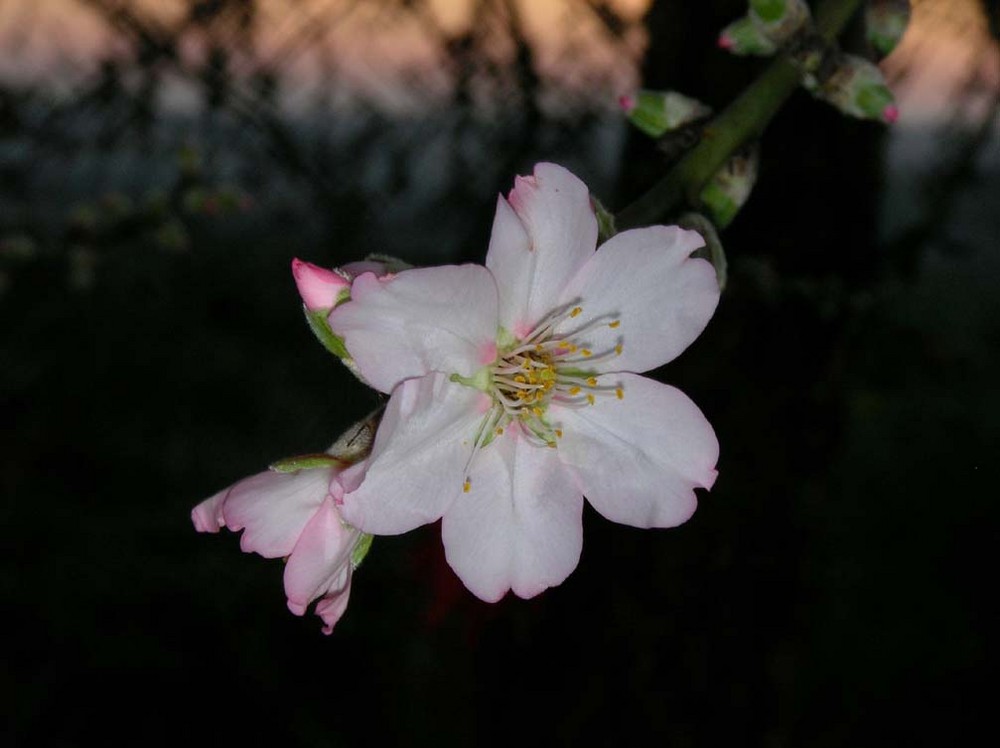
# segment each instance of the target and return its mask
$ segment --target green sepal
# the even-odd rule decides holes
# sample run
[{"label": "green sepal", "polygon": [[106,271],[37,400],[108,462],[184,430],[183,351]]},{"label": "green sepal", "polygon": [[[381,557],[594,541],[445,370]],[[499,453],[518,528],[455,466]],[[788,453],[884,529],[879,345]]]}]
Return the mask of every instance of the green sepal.
[{"label": "green sepal", "polygon": [[749,4],[751,9],[763,20],[767,22],[775,22],[781,20],[787,11],[787,4],[786,0],[750,0]]},{"label": "green sepal", "polygon": [[674,91],[641,90],[635,94],[634,105],[626,113],[630,122],[649,136],[658,138],[668,132],[707,116],[711,113],[711,109],[699,101]]},{"label": "green sepal", "polygon": [[712,264],[717,276],[720,291],[724,291],[727,285],[728,265],[724,250],[716,228],[707,217],[699,213],[690,212],[680,216],[677,222],[681,227],[697,231],[705,241],[705,246],[694,251],[691,256],[707,260]]},{"label": "green sepal", "polygon": [[322,309],[311,311],[304,307],[307,323],[318,340],[329,352],[342,359],[349,359],[350,356],[342,339],[333,332],[329,326],[327,319],[330,310]]},{"label": "green sepal", "polygon": [[593,204],[598,225],[599,233],[598,243],[600,244],[606,241],[612,237],[617,233],[614,214],[607,210],[597,198],[591,195],[591,200]]},{"label": "green sepal", "polygon": [[756,56],[766,56],[773,55],[779,47],[763,34],[747,15],[726,26],[721,33],[721,38],[726,38],[731,42],[728,51],[739,56],[751,55]]},{"label": "green sepal", "polygon": [[716,228],[722,229],[728,226],[748,199],[757,179],[759,148],[754,144],[733,156],[727,162],[712,178],[700,193],[700,201]]},{"label": "green sepal", "polygon": [[886,85],[876,84],[862,86],[855,96],[855,103],[859,111],[869,118],[877,120],[883,119],[883,113],[887,107],[894,103],[894,97],[890,89]]},{"label": "green sepal", "polygon": [[365,533],[361,533],[351,553],[350,561],[353,569],[357,569],[361,564],[369,552],[373,541],[373,535]]},{"label": "green sepal", "polygon": [[302,470],[328,468],[342,468],[347,466],[351,463],[325,453],[313,453],[284,458],[272,463],[268,469],[280,473],[293,473]]}]

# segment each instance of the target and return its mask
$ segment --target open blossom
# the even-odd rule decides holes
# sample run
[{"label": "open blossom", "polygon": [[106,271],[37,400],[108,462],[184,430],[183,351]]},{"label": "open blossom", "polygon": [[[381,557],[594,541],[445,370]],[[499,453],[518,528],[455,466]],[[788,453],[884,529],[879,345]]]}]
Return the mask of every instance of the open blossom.
[{"label": "open blossom", "polygon": [[363,538],[362,533],[342,522],[337,506],[344,494],[345,486],[338,466],[283,473],[269,471],[246,478],[197,505],[192,512],[192,521],[199,532],[218,532],[222,526],[235,531],[243,530],[240,547],[246,552],[255,552],[267,558],[286,558],[284,586],[289,608],[295,615],[303,615],[311,602],[320,597],[314,612],[324,621],[323,633],[330,634],[348,605],[353,567],[352,554]]},{"label": "open blossom", "polygon": [[563,581],[576,566],[581,552],[583,496],[607,519],[639,527],[670,527],[685,522],[696,509],[695,487],[712,487],[719,443],[701,411],[679,390],[638,375],[674,359],[701,333],[716,308],[720,292],[712,265],[689,254],[704,243],[696,232],[660,226],[622,232],[595,250],[599,231],[586,186],[563,167],[540,163],[532,176],[518,178],[508,198],[499,198],[486,264],[414,269],[381,279],[367,272],[353,281],[350,300],[330,313],[330,328],[341,337],[365,380],[391,396],[366,465],[348,468],[344,475],[363,482],[344,497],[343,516],[369,534],[397,534],[440,519],[447,560],[473,594],[495,602],[509,590],[527,598]]}]

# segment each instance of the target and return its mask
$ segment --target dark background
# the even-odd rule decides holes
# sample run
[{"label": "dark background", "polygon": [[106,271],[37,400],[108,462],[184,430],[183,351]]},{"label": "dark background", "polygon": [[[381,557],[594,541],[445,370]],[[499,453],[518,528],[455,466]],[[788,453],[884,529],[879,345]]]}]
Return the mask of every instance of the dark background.
[{"label": "dark background", "polygon": [[[667,167],[651,141],[625,127],[612,103],[628,80],[677,89],[723,107],[766,63],[729,57],[713,46],[718,30],[742,11],[741,3],[655,1],[646,13],[616,13],[612,3],[567,1],[587,41],[562,59],[569,74],[546,67],[516,2],[480,0],[467,27],[443,29],[425,2],[380,2],[386,16],[368,31],[382,34],[394,18],[419,18],[444,85],[417,69],[393,80],[424,106],[396,109],[368,90],[337,100],[344,78],[325,73],[311,106],[296,111],[281,100],[297,83],[282,61],[309,46],[324,3],[285,3],[291,51],[271,63],[254,53],[268,16],[251,0],[184,1],[171,23],[135,3],[65,0],[119,40],[78,71],[0,77],[0,358],[3,512],[4,745],[44,745],[275,742],[281,745],[456,744],[851,746],[959,744],[988,722],[993,682],[987,660],[997,623],[994,573],[1000,360],[996,79],[971,74],[934,116],[923,112],[918,89],[894,130],[847,119],[799,91],[763,139],[760,181],[745,209],[722,236],[730,262],[730,283],[707,333],[658,375],[687,392],[707,414],[721,440],[720,479],[690,522],[672,531],[641,531],[608,522],[587,508],[581,566],[564,584],[532,600],[484,604],[465,591],[444,562],[437,525],[397,538],[379,538],[355,578],[349,610],[331,638],[285,610],[280,563],[240,553],[235,535],[197,536],[188,517],[194,503],[279,457],[321,449],[379,402],[310,337],[288,267],[293,256],[332,266],[381,251],[419,264],[484,260],[496,194],[541,159],[570,166],[611,208],[622,208]],[[924,34],[889,58],[885,69],[902,92],[932,45],[947,37],[973,46],[983,62],[996,58],[983,3],[926,1],[918,6]],[[163,86],[180,77],[196,104],[182,113],[163,102]],[[33,17],[0,14],[0,45],[18,37]],[[620,67],[587,65],[588,53]]]}]

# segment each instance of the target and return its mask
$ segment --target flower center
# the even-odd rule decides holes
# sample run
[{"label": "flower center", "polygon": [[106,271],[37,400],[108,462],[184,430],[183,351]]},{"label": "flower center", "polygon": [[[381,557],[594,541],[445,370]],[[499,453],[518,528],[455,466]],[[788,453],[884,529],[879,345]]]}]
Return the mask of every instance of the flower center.
[{"label": "flower center", "polygon": [[595,352],[586,346],[586,334],[598,327],[620,328],[620,320],[609,316],[599,317],[577,328],[557,333],[554,329],[566,320],[579,317],[583,307],[574,306],[548,314],[531,332],[519,339],[502,329],[498,335],[496,360],[469,379],[453,375],[451,379],[479,388],[491,397],[492,403],[477,430],[465,472],[464,492],[470,491],[469,469],[478,452],[503,433],[511,422],[520,423],[523,434],[538,446],[554,448],[563,434],[560,424],[553,424],[547,416],[548,405],[554,401],[565,407],[584,407],[595,404],[597,397],[609,395],[622,399],[625,392],[620,384],[607,385],[599,382],[595,363],[620,355],[623,346],[620,341],[606,350]]}]

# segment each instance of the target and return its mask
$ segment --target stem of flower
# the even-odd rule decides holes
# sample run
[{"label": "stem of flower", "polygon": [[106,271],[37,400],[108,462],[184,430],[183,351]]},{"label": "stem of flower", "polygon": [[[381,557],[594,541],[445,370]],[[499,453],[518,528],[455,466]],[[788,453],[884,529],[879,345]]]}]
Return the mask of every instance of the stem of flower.
[{"label": "stem of flower", "polygon": [[[686,201],[696,207],[700,193],[706,183],[740,147],[761,136],[773,117],[799,85],[801,73],[791,62],[787,53],[783,53],[738,97],[708,124],[698,145],[692,149],[652,188],[618,213],[616,223],[619,230],[651,224]],[[837,39],[863,0],[823,0],[814,11],[816,32],[829,43]]]}]

